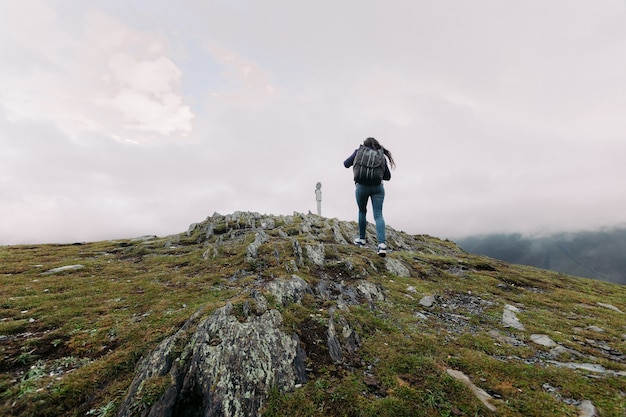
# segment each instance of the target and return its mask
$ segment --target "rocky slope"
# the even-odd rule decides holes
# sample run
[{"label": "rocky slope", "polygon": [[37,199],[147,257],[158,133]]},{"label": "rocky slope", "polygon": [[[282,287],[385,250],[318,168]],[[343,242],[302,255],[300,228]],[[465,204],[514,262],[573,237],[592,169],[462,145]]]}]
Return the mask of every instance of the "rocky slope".
[{"label": "rocky slope", "polygon": [[[356,233],[356,224],[312,215],[276,216],[239,212],[228,215],[214,214],[182,234],[164,238],[146,237],[132,241],[114,242],[96,254],[90,252],[89,262],[61,265],[38,272],[37,280],[91,273],[92,279],[111,276],[114,263],[132,262],[150,280],[139,289],[146,295],[151,284],[159,286],[144,317],[154,317],[160,299],[182,299],[188,312],[184,321],[167,322],[170,330],[148,342],[130,361],[132,366],[117,375],[121,383],[114,391],[104,379],[98,379],[99,387],[107,386],[107,395],[83,395],[81,400],[57,408],[57,415],[179,416],[384,415],[622,416],[626,414],[626,287],[583,279],[467,254],[453,242],[386,229],[390,251],[386,258],[376,257],[374,247],[358,248],[349,244]],[[25,369],[4,364],[2,386],[6,390],[4,411],[18,415],[51,415],[50,411],[34,410],[20,402],[40,398],[58,382],[20,396],[14,385],[24,383]],[[100,374],[120,364],[112,358],[127,342],[119,334],[103,356],[93,355],[77,372],[100,366]],[[0,337],[6,363],[12,363],[25,345],[23,333],[13,329]],[[6,277],[32,279],[32,271],[14,266],[3,269]],[[202,283],[185,298],[175,291],[192,283]],[[60,338],[79,355],[73,334]],[[185,260],[166,270],[161,266],[174,256]],[[18,310],[17,303],[7,302],[4,314],[10,323],[9,311]],[[129,323],[143,320],[135,313]]]}]

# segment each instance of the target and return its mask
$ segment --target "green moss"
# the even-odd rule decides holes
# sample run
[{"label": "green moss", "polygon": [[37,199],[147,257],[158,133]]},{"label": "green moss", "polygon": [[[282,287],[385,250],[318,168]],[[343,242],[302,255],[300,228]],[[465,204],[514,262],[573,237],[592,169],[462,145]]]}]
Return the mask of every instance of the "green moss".
[{"label": "green moss", "polygon": [[[0,377],[0,415],[36,416],[41,415],[114,415],[134,375],[137,361],[166,337],[174,333],[201,307],[205,315],[230,301],[236,318],[243,321],[256,310],[249,295],[252,288],[263,292],[270,308],[277,308],[283,315],[283,330],[320,339],[319,354],[327,353],[326,338],[330,310],[335,308],[334,323],[345,320],[361,339],[356,352],[341,366],[324,359],[310,364],[309,382],[291,392],[272,391],[263,410],[265,416],[491,416],[490,412],[466,387],[446,374],[447,367],[464,372],[474,383],[495,396],[499,416],[575,416],[577,410],[544,390],[543,383],[556,387],[561,398],[591,399],[603,417],[623,416],[624,378],[607,374],[590,381],[585,372],[542,365],[540,360],[549,350],[529,342],[530,333],[545,333],[559,344],[595,358],[596,363],[616,372],[626,368],[594,343],[622,353],[626,317],[598,303],[612,304],[625,311],[626,287],[590,280],[573,278],[535,268],[508,264],[460,252],[454,243],[427,236],[402,236],[405,241],[422,248],[416,252],[396,250],[388,254],[410,267],[412,277],[397,277],[387,273],[386,260],[373,255],[371,250],[335,243],[332,230],[322,218],[312,225],[315,238],[301,232],[302,216],[294,216],[292,224],[267,232],[271,240],[260,247],[255,262],[246,262],[246,248],[254,239],[253,231],[219,220],[208,238],[198,229],[171,239],[177,243],[166,248],[166,238],[137,243],[126,240],[69,245],[39,245],[0,247],[0,329],[3,372]],[[293,242],[284,235],[296,236],[301,247],[324,243],[326,264],[323,268],[299,265],[296,273],[314,287],[327,281],[351,289],[359,279],[381,286],[385,301],[345,300],[340,310],[334,293],[328,300],[306,294],[301,303],[280,306],[263,284],[290,275],[285,266],[295,262]],[[169,386],[168,376],[146,380],[140,396],[135,398],[137,410],[149,408]],[[526,331],[503,328],[501,321],[503,304],[516,304]],[[444,305],[449,301],[464,298],[483,303],[479,312]],[[81,263],[85,268],[59,274],[41,275],[50,268]],[[452,313],[468,318],[456,329],[443,319]],[[437,295],[437,303],[429,308],[418,303],[423,295]],[[490,329],[524,343],[512,344],[495,339]],[[589,326],[602,327],[602,332],[589,330]],[[57,366],[66,371],[55,376]],[[339,225],[355,229],[355,223]]]}]

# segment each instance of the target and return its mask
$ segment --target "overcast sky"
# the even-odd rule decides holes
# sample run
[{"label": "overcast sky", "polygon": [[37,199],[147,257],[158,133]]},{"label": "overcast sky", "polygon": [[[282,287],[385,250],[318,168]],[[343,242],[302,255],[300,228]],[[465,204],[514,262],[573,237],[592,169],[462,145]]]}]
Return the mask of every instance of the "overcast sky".
[{"label": "overcast sky", "polygon": [[323,0],[311,1],[275,0],[24,0],[0,2],[0,244],[71,242],[175,234],[217,212],[252,211],[275,215],[316,212],[315,183],[322,182],[322,215],[352,221],[357,215],[351,171],[341,164],[366,137],[373,136],[392,152],[398,165],[386,187],[384,214],[388,226],[408,232],[453,239],[475,234],[519,232],[532,235],[626,225],[626,3],[621,0],[436,0]]}]

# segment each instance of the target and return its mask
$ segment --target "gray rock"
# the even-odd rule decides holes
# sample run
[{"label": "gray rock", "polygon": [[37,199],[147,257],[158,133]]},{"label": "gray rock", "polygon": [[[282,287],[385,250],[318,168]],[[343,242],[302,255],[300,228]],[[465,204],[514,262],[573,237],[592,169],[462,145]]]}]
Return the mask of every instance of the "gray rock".
[{"label": "gray rock", "polygon": [[579,414],[578,412],[578,417],[598,417],[599,415],[595,407],[592,403],[592,402],[588,400],[585,400],[581,402],[582,403],[578,406]]},{"label": "gray rock", "polygon": [[561,345],[555,345],[549,352],[549,356],[554,359],[556,359],[560,357],[568,356],[573,357],[578,357],[576,358],[582,357],[582,354],[572,349],[567,348]]},{"label": "gray rock", "polygon": [[544,346],[548,347],[552,347],[556,346],[556,344],[549,336],[542,334],[532,334],[531,333],[530,338],[534,343]]},{"label": "gray rock", "polygon": [[[166,339],[148,356],[142,360],[127,396],[121,406],[118,416],[123,417],[134,415],[135,399],[142,396],[143,381],[154,376],[170,375],[171,383],[163,395],[141,414],[148,417],[175,415],[216,415],[232,417],[257,416],[265,402],[268,389],[273,386],[280,392],[292,391],[296,385],[305,382],[304,359],[296,336],[289,336],[282,332],[282,317],[277,310],[269,310],[259,316],[250,316],[246,322],[241,323],[233,314],[231,304],[216,310],[208,318],[198,325],[197,329],[187,340],[186,335],[188,329],[182,329],[173,336]],[[175,347],[186,341],[181,354]]]},{"label": "gray rock", "polygon": [[74,265],[69,265],[51,269],[47,271],[42,273],[41,275],[49,275],[63,272],[79,270],[84,268],[84,265],[78,264]]},{"label": "gray rock", "polygon": [[303,252],[301,246],[298,241],[297,239],[292,239],[292,247],[293,249],[296,267],[302,267],[304,264]]},{"label": "gray rock", "polygon": [[519,311],[516,307],[511,305],[507,304],[503,311],[502,322],[505,327],[512,327],[519,330],[525,330],[524,325],[520,322],[515,313]]},{"label": "gray rock", "polygon": [[363,281],[359,281],[356,287],[360,294],[362,294],[369,302],[376,301],[384,301],[385,297],[383,292],[381,288],[370,282],[362,280]]},{"label": "gray rock", "polygon": [[425,296],[419,301],[420,305],[424,306],[425,307],[431,307],[435,302],[435,297],[431,295],[427,295],[429,296]]},{"label": "gray rock", "polygon": [[577,369],[602,374],[606,374],[624,377],[626,375],[626,371],[616,371],[608,370],[601,365],[597,364],[588,363],[568,362],[560,362],[551,360],[547,362],[555,366],[567,368],[572,369]]},{"label": "gray rock", "polygon": [[610,304],[609,304],[598,302],[597,305],[614,311],[619,313],[623,314],[623,311],[622,311],[618,308]]},{"label": "gray rock", "polygon": [[187,232],[186,230],[186,234],[188,237],[191,236],[194,231],[201,226],[200,223],[194,223],[189,226]]},{"label": "gray rock", "polygon": [[426,320],[428,319],[426,315],[420,312],[415,312],[414,315],[417,318],[421,320]]},{"label": "gray rock", "polygon": [[262,314],[266,312],[268,308],[267,301],[263,294],[255,289],[253,289],[250,294],[256,305],[256,308],[257,314]]},{"label": "gray rock", "polygon": [[330,318],[326,334],[327,336],[327,342],[330,358],[336,363],[341,363],[343,358],[341,347],[332,317]]},{"label": "gray rock", "polygon": [[298,303],[301,301],[305,294],[313,294],[312,290],[307,282],[297,275],[293,275],[289,280],[275,280],[266,284],[266,288],[273,294],[276,299],[282,306],[286,306],[292,303]]},{"label": "gray rock", "polygon": [[324,265],[325,258],[324,245],[320,243],[316,246],[308,245],[305,246],[307,256],[315,265],[319,267],[323,267]]},{"label": "gray rock", "polygon": [[246,261],[250,262],[254,261],[258,255],[258,251],[261,245],[269,241],[268,235],[261,229],[255,234],[255,240],[247,247],[246,256]]},{"label": "gray rock", "polygon": [[599,333],[603,333],[604,331],[605,330],[597,326],[592,326],[594,325],[586,327],[586,330]]},{"label": "gray rock", "polygon": [[260,220],[260,226],[263,230],[264,229],[270,230],[275,228],[275,219],[271,217],[265,217],[261,219]]},{"label": "gray rock", "polygon": [[452,377],[458,380],[467,386],[482,403],[490,410],[494,412],[497,411],[496,407],[489,402],[494,398],[482,389],[476,386],[463,372],[451,369],[447,369],[446,372]]},{"label": "gray rock", "polygon": [[338,224],[334,224],[332,227],[334,241],[339,244],[348,244],[348,243],[344,237]]},{"label": "gray rock", "polygon": [[409,269],[399,260],[391,257],[387,257],[385,263],[387,271],[397,276],[402,277],[410,277],[411,275]]},{"label": "gray rock", "polygon": [[504,343],[509,344],[513,346],[521,346],[525,345],[525,343],[513,337],[501,334],[499,331],[495,330],[491,330],[487,333],[492,337],[498,342],[500,343]]}]

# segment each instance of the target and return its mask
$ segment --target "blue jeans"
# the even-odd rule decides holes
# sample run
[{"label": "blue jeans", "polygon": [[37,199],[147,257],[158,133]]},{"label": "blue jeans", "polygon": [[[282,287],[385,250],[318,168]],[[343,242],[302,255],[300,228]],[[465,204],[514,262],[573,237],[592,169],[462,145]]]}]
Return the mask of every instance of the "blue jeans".
[{"label": "blue jeans", "polygon": [[382,210],[385,195],[385,191],[382,183],[378,185],[365,185],[357,183],[355,195],[359,211],[358,217],[359,235],[360,239],[365,239],[367,222],[366,218],[368,198],[371,198],[374,219],[375,221],[378,243],[386,243],[385,226],[385,222],[383,217]]}]

